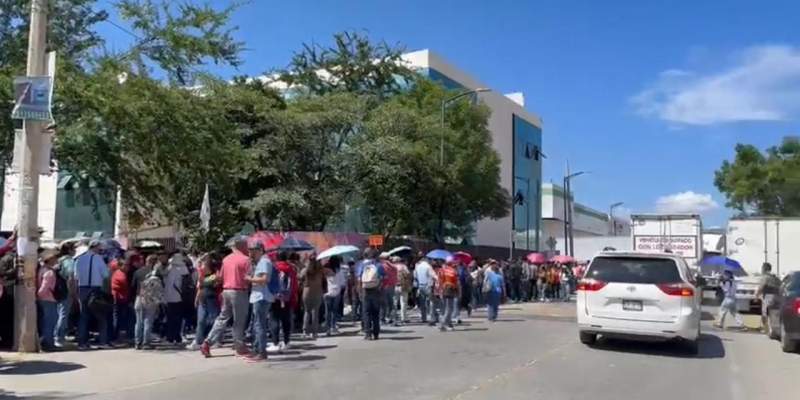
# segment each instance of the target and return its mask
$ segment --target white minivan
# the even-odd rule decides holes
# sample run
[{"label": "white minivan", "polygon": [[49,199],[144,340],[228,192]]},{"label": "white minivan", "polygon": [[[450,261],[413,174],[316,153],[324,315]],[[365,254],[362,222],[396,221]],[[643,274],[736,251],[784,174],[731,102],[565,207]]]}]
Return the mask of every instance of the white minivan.
[{"label": "white minivan", "polygon": [[603,336],[653,340],[680,340],[686,342],[690,351],[697,354],[700,329],[702,292],[696,285],[691,270],[684,259],[676,254],[654,254],[619,252],[605,252],[597,255],[592,261],[577,288],[577,318],[581,343],[590,345],[596,341],[598,334]]}]

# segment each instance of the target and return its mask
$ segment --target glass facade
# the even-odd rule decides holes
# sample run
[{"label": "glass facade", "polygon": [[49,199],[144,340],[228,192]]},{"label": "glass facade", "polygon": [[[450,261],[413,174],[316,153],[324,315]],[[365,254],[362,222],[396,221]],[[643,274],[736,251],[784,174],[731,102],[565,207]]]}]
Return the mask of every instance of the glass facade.
[{"label": "glass facade", "polygon": [[512,213],[514,237],[514,247],[518,249],[539,250],[540,235],[541,207],[541,175],[542,171],[541,148],[542,142],[541,129],[517,115],[513,115],[512,129],[513,133],[513,175],[512,196],[513,206]]}]

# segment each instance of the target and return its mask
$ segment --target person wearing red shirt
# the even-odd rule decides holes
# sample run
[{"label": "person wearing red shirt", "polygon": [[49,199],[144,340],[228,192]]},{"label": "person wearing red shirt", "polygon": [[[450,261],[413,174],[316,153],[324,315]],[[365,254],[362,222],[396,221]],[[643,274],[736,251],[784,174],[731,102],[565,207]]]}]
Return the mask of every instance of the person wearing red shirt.
[{"label": "person wearing red shirt", "polygon": [[132,305],[130,301],[130,289],[128,273],[129,271],[129,265],[122,259],[116,259],[109,264],[112,271],[110,284],[112,296],[114,301],[112,323],[111,340],[114,341],[118,340],[120,331],[124,330],[127,336],[128,340],[132,340],[134,331],[133,326],[134,322]]},{"label": "person wearing red shirt", "polygon": [[228,322],[233,318],[233,330],[234,348],[239,356],[245,356],[249,354],[244,342],[244,334],[247,322],[249,306],[249,291],[250,285],[247,279],[252,273],[251,263],[248,253],[247,236],[240,236],[233,240],[232,253],[225,257],[222,262],[222,266],[218,273],[218,279],[222,281],[223,293],[222,309],[206,339],[201,346],[200,352],[206,357],[211,357],[210,346],[218,342],[225,330]]},{"label": "person wearing red shirt", "polygon": [[392,324],[399,325],[394,321],[395,291],[395,286],[397,285],[398,277],[397,269],[388,259],[388,254],[385,253],[380,255],[380,260],[383,266],[385,274],[382,280],[382,292],[384,300],[382,306],[382,322]]},{"label": "person wearing red shirt", "polygon": [[288,288],[287,293],[280,293],[276,294],[276,298],[271,307],[270,322],[271,337],[273,342],[268,348],[266,352],[281,352],[290,346],[291,328],[291,323],[293,314],[298,305],[298,300],[299,286],[297,280],[297,273],[294,267],[288,261],[290,256],[282,250],[278,255],[275,265],[275,269],[281,282],[281,288]]}]

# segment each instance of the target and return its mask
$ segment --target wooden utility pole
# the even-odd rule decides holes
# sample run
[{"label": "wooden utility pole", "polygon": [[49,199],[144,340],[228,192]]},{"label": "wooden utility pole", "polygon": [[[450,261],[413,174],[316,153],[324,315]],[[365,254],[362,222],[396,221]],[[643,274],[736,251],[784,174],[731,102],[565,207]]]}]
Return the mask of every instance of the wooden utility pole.
[{"label": "wooden utility pole", "polygon": [[[23,123],[24,132],[21,136],[22,146],[16,146],[20,151],[15,155],[18,160],[20,179],[17,222],[19,255],[23,260],[23,270],[15,291],[15,349],[20,352],[38,352],[36,293],[36,273],[38,261],[38,247],[39,243],[38,220],[39,169],[37,160],[42,133],[47,122],[27,119]],[[32,0],[29,33],[27,68],[27,76],[43,76],[48,75],[46,57],[47,0]]]}]

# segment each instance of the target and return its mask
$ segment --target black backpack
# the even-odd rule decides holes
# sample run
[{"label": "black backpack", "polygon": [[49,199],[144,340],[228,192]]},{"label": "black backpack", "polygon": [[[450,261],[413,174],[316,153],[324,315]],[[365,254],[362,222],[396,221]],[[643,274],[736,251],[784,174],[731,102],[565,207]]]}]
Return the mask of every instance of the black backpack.
[{"label": "black backpack", "polygon": [[67,281],[58,271],[53,271],[55,276],[55,285],[53,291],[53,295],[56,302],[61,302],[68,298],[69,292]]}]

